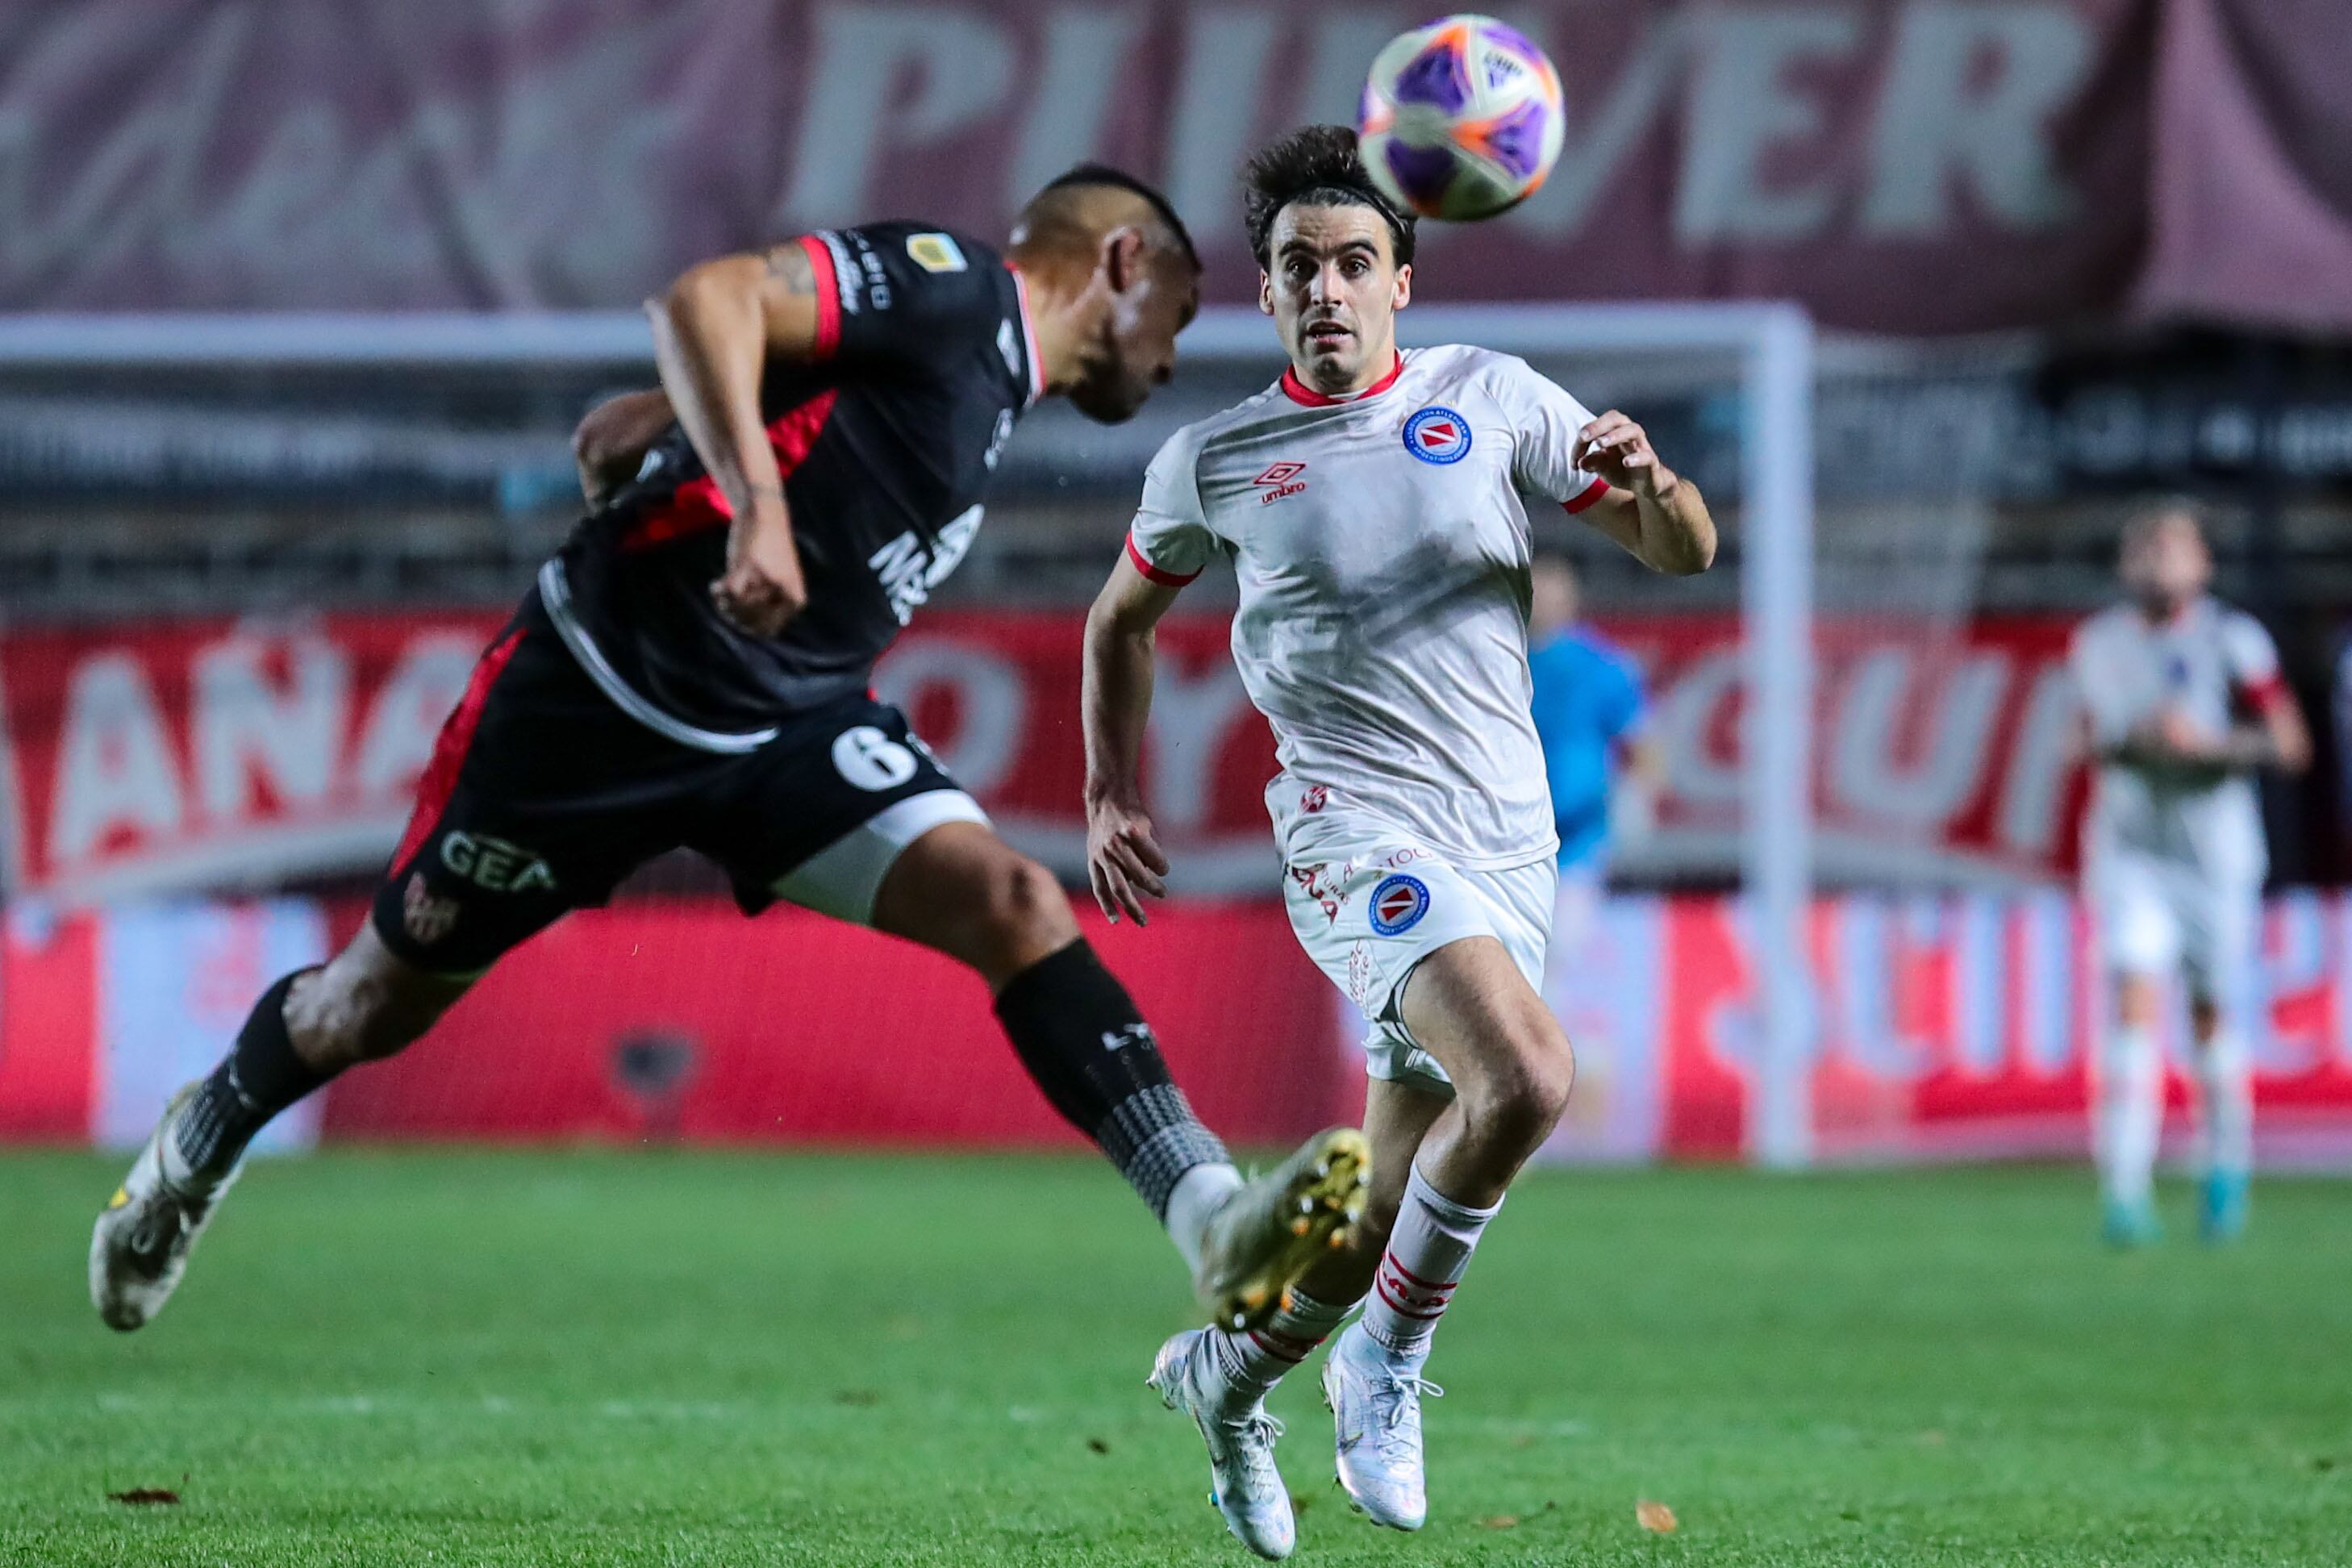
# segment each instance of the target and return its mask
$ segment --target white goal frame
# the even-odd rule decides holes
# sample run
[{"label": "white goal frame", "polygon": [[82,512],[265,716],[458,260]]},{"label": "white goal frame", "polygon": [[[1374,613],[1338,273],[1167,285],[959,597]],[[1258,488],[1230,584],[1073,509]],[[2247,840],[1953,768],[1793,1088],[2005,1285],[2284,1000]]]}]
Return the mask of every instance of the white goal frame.
[{"label": "white goal frame", "polygon": [[[1783,303],[1696,303],[1423,305],[1400,317],[1400,336],[1409,345],[1463,341],[1528,354],[1703,352],[1734,358],[1740,384],[1743,652],[1748,688],[1744,744],[1743,878],[1750,905],[1760,1017],[1748,1156],[1758,1164],[1786,1169],[1809,1163],[1814,1007],[1804,932],[1812,890],[1812,324],[1801,309]],[[635,311],[462,313],[67,314],[0,316],[0,367],[123,367],[145,364],[597,364],[652,362],[649,327]],[[1208,309],[1182,338],[1187,355],[1233,360],[1271,357],[1269,324],[1253,309]]]}]

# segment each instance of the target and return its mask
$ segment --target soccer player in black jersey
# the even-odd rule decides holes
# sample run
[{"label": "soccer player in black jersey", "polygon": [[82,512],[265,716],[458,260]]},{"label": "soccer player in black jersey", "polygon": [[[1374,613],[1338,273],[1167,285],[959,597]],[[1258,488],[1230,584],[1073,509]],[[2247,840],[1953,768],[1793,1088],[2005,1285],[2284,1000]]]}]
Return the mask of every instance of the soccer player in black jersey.
[{"label": "soccer player in black jersey", "polygon": [[1096,420],[1126,419],[1171,372],[1175,338],[1196,309],[1199,263],[1181,225],[1157,192],[1113,170],[1087,165],[1055,182],[1026,206],[1003,253],[961,234],[904,222],[824,232],[695,267],[650,306],[662,385],[593,410],[574,441],[591,510],[487,651],[444,731],[367,922],[338,956],[269,986],[219,1067],[178,1094],[96,1225],[89,1265],[93,1304],[113,1328],[138,1329],[165,1304],[252,1138],[271,1117],[350,1067],[394,1053],[421,1036],[498,958],[572,909],[603,902],[634,866],[677,845],[696,847],[724,867],[747,913],[781,900],[924,943],[976,970],[1019,1057],[1053,1105],[1097,1142],[1170,1229],[1204,1303],[1220,1320],[1258,1321],[1362,1206],[1365,1145],[1349,1128],[1320,1134],[1269,1175],[1245,1183],[1170,1079],[1149,1026],[1079,933],[1065,893],[1046,869],[1010,849],[868,681],[876,659],[971,544],[987,480],[1019,416],[1044,395],[1064,395]]}]

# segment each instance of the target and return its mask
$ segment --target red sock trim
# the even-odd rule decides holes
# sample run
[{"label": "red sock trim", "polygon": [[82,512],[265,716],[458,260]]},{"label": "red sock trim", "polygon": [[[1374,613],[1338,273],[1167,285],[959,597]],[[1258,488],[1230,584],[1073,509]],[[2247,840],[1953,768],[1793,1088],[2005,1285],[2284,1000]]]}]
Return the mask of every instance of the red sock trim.
[{"label": "red sock trim", "polygon": [[1269,1329],[1251,1330],[1251,1339],[1263,1350],[1278,1359],[1296,1363],[1304,1360],[1318,1346],[1323,1342],[1323,1338],[1307,1339]]},{"label": "red sock trim", "polygon": [[1386,1251],[1383,1255],[1383,1264],[1391,1268],[1405,1280],[1424,1290],[1444,1292],[1452,1292],[1459,1282],[1440,1283],[1425,1280],[1403,1267],[1396,1258],[1392,1251]]},{"label": "red sock trim", "polygon": [[1432,1321],[1442,1316],[1445,1303],[1441,1300],[1430,1310],[1419,1310],[1404,1303],[1392,1289],[1390,1284],[1384,1278],[1376,1281],[1376,1289],[1383,1302],[1391,1310],[1402,1316],[1422,1321]]}]

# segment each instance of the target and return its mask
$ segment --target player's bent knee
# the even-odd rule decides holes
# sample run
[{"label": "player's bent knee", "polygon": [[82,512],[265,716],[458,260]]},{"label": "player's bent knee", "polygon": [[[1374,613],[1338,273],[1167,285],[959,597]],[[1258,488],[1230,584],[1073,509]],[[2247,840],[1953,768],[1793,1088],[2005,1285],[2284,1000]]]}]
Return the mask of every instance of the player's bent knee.
[{"label": "player's bent knee", "polygon": [[1024,856],[1010,855],[990,873],[983,904],[985,922],[1003,965],[1017,969],[1047,956],[1078,938],[1079,933],[1068,898],[1055,877],[1045,867]]},{"label": "player's bent knee", "polygon": [[1459,1087],[1465,1120],[1475,1137],[1497,1150],[1529,1151],[1549,1136],[1565,1112],[1574,1080],[1573,1052],[1559,1027],[1547,1016],[1512,1030],[1507,1048],[1496,1053],[1485,1070]]}]

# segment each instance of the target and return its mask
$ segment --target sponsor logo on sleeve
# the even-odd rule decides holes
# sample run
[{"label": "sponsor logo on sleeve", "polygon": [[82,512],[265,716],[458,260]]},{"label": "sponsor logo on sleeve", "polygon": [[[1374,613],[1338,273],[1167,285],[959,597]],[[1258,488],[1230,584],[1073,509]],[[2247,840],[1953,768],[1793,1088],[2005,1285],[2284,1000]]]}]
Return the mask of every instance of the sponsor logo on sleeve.
[{"label": "sponsor logo on sleeve", "polygon": [[967,270],[967,260],[953,238],[945,233],[929,232],[911,235],[907,237],[906,247],[910,258],[927,271],[937,273],[961,272]]},{"label": "sponsor logo on sleeve", "polygon": [[1469,452],[1472,443],[1471,426],[1457,412],[1443,405],[1428,405],[1413,413],[1404,423],[1402,436],[1404,447],[1416,459],[1443,467],[1457,462]]}]

